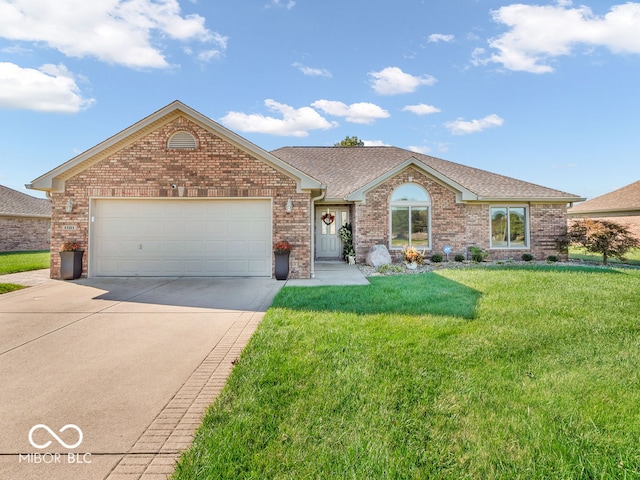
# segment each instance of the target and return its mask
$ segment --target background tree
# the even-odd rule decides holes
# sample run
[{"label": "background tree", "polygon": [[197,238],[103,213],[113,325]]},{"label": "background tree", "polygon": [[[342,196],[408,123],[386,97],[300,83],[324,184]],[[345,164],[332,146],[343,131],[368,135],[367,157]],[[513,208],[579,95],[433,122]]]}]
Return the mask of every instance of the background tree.
[{"label": "background tree", "polygon": [[624,256],[631,248],[640,247],[640,239],[637,238],[624,226],[614,222],[603,220],[586,219],[574,221],[568,230],[568,236],[571,244],[584,247],[589,252],[603,255],[603,263],[606,264],[609,257],[619,258],[622,261]]},{"label": "background tree", "polygon": [[356,147],[363,147],[364,145],[364,141],[360,140],[357,136],[346,136],[345,139],[339,142],[334,144],[334,146],[339,147],[337,146]]}]

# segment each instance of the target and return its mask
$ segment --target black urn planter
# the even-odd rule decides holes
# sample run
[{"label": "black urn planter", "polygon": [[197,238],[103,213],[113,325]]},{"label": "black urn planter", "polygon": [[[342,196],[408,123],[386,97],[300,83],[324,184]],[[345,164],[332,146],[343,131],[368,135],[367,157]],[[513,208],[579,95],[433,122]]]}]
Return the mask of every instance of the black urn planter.
[{"label": "black urn planter", "polygon": [[281,253],[275,253],[275,278],[278,280],[285,280],[288,278],[289,270],[289,256],[290,252],[283,252]]},{"label": "black urn planter", "polygon": [[67,280],[78,279],[82,274],[82,263],[84,251],[80,250],[81,251],[71,251],[59,252],[61,260],[60,275],[62,279]]}]

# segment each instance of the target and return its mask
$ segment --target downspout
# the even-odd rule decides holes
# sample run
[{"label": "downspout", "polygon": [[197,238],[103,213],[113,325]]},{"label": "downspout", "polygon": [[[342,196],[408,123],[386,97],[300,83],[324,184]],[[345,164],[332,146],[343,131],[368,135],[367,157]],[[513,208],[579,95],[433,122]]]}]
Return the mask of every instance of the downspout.
[{"label": "downspout", "polygon": [[315,279],[315,202],[324,198],[326,192],[323,190],[319,196],[311,198],[310,233],[311,236],[310,241],[310,277]]}]

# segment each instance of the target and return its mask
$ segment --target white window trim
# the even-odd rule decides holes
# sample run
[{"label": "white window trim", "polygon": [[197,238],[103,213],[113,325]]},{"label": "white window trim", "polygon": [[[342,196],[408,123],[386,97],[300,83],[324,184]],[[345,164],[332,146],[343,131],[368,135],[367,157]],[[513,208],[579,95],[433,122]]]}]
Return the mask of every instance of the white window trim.
[{"label": "white window trim", "polygon": [[[530,205],[526,204],[489,204],[489,236],[490,250],[530,250]],[[493,246],[492,221],[492,216],[491,212],[493,208],[507,208],[507,212],[509,208],[525,208],[525,220],[526,224],[525,229],[525,246]],[[508,223],[510,228],[510,219]],[[508,214],[506,218],[509,218]],[[510,243],[509,238],[508,241]]]},{"label": "white window trim", "polygon": [[[388,222],[389,240],[389,249],[393,251],[402,251],[404,247],[393,246],[392,229],[392,207],[427,207],[428,239],[428,247],[415,247],[427,251],[432,251],[432,232],[431,223],[432,205],[431,196],[427,190],[422,185],[411,182],[405,182],[394,189],[390,197],[388,198],[392,198],[394,193],[405,185],[415,185],[425,192],[428,200],[424,202],[396,201],[389,201],[388,206],[389,218]],[[411,220],[411,216],[409,214],[409,220]],[[413,245],[410,241],[408,245]],[[409,225],[409,229],[411,230],[411,225]]]}]

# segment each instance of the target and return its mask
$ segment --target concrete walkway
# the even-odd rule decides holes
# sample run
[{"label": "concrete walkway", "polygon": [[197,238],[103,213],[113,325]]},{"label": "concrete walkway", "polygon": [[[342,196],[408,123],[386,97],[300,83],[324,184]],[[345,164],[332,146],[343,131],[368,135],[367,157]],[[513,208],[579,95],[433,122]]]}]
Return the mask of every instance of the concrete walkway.
[{"label": "concrete walkway", "polygon": [[42,285],[53,281],[50,277],[50,269],[41,269],[39,270],[35,270],[24,272],[10,274],[0,275],[0,283],[9,283],[27,286],[33,286]]},{"label": "concrete walkway", "polygon": [[316,262],[315,267],[315,278],[309,279],[292,279],[286,281],[286,286],[330,286],[353,285],[369,285],[369,282],[356,265],[349,265],[345,262]]}]

